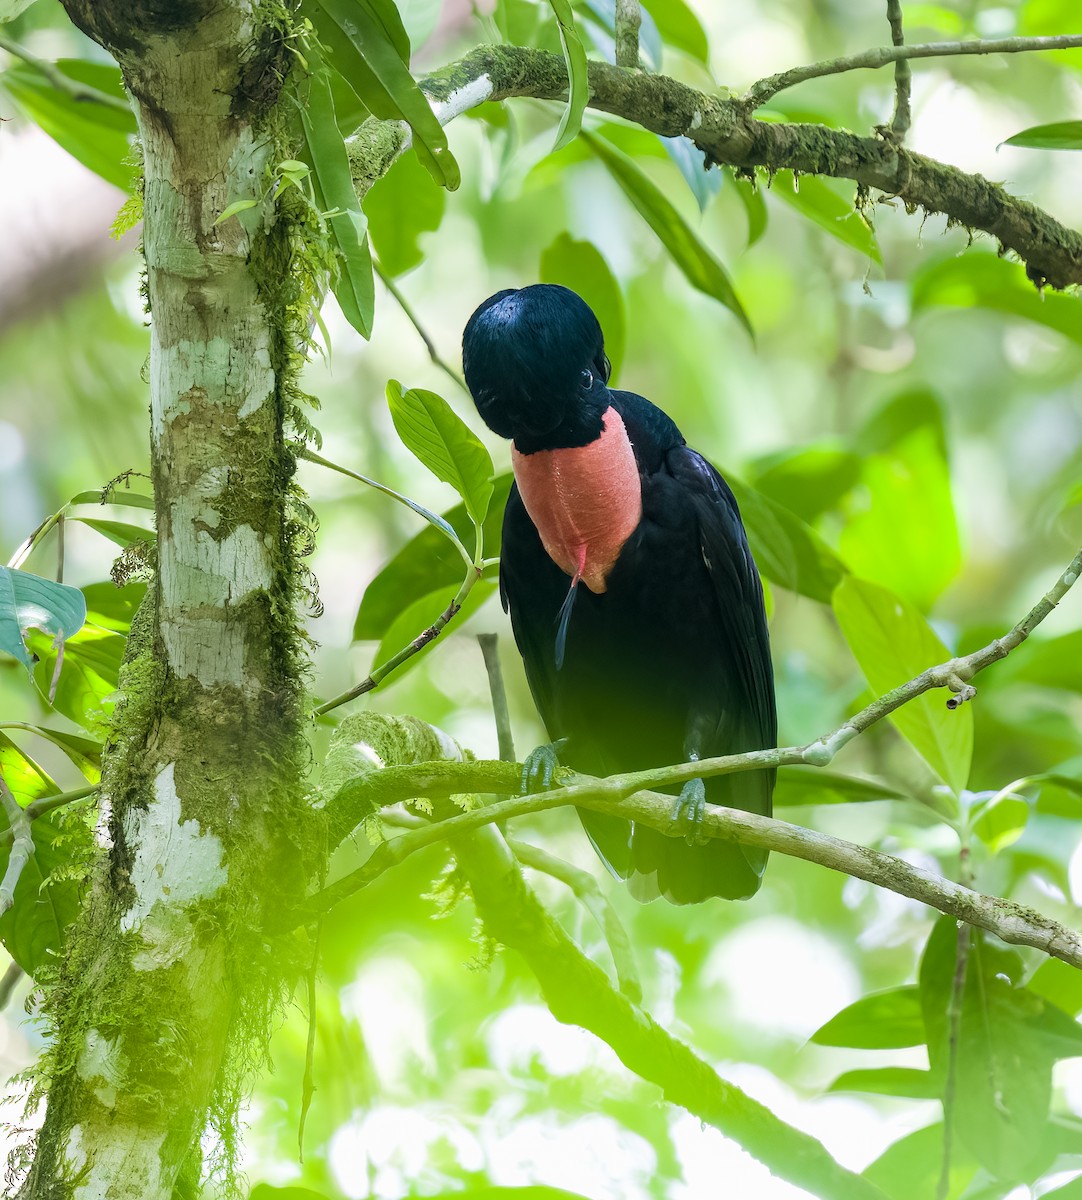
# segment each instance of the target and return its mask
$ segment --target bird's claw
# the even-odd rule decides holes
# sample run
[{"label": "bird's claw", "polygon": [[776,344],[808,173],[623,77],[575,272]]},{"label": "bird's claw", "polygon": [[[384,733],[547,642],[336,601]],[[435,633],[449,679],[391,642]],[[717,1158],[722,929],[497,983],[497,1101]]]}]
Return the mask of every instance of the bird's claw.
[{"label": "bird's claw", "polygon": [[560,750],[567,744],[567,738],[561,738],[551,743],[540,746],[531,751],[523,765],[521,781],[521,794],[528,795],[536,792],[550,790],[553,786],[556,772],[561,766],[558,755]]},{"label": "bird's claw", "polygon": [[709,839],[704,836],[702,828],[705,815],[706,793],[704,781],[698,777],[685,783],[673,807],[672,814],[672,821],[677,830],[683,829],[685,842],[690,846],[705,844]]}]

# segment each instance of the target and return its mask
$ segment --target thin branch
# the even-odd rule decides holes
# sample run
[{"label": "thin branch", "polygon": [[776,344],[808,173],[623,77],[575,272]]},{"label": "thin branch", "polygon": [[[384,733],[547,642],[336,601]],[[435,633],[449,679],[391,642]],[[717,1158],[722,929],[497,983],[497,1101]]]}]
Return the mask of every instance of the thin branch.
[{"label": "thin branch", "polygon": [[35,846],[31,833],[31,819],[17,801],[0,774],[0,801],[8,820],[8,826],[12,838],[7,867],[0,885],[0,917],[14,906],[14,893],[22,872],[34,853]]},{"label": "thin branch", "polygon": [[91,103],[115,109],[130,114],[132,109],[127,102],[69,78],[55,64],[39,58],[19,44],[0,34],[0,49],[25,62],[36,70],[55,88],[61,91],[74,101]]},{"label": "thin branch", "polygon": [[18,984],[26,974],[17,962],[12,961],[9,965],[0,979],[0,1011],[6,1008]]},{"label": "thin branch", "polygon": [[[82,800],[94,795],[99,789],[97,785],[90,785],[86,787],[63,793],[41,797],[29,803],[25,808],[19,811],[31,822],[51,811]],[[10,825],[0,831],[0,846],[11,845],[14,838],[14,829]]]},{"label": "thin branch", "polygon": [[516,762],[516,757],[505,683],[499,661],[498,646],[498,635],[490,633],[481,633],[477,638],[485,663],[497,732],[499,756],[502,762],[512,763]]},{"label": "thin branch", "polygon": [[[591,108],[625,118],[665,137],[687,136],[706,154],[708,163],[728,165],[744,171],[761,168],[845,178],[897,198],[908,207],[942,214],[969,230],[986,232],[1024,261],[1031,281],[1059,289],[1082,283],[1082,235],[1066,228],[1041,209],[982,177],[902,149],[883,137],[863,137],[817,125],[765,122],[750,116],[745,102],[707,94],[665,76],[628,70],[593,60],[588,63]],[[441,124],[486,101],[501,101],[518,96],[565,101],[568,75],[562,57],[545,51],[511,46],[484,46],[420,81]],[[365,122],[348,143],[355,186],[362,197],[409,143],[401,123],[371,119]],[[1068,38],[1012,39],[1007,43],[950,43],[936,47],[934,54],[988,52],[993,48],[1038,49],[1082,45],[1082,34]],[[906,46],[871,52],[875,61],[859,64],[872,66],[929,53],[926,47]]]},{"label": "thin branch", "polygon": [[639,66],[639,34],[641,22],[640,0],[615,0],[615,61],[617,66],[637,70]]},{"label": "thin branch", "polygon": [[307,1117],[316,1088],[314,1062],[317,1032],[317,980],[323,924],[322,919],[316,922],[312,948],[312,958],[307,976],[308,1028],[306,1043],[305,1064],[302,1082],[301,1107],[298,1124],[298,1162],[303,1163],[304,1134]]},{"label": "thin branch", "polygon": [[432,362],[447,375],[462,391],[468,391],[464,378],[440,356],[434,342],[422,325],[418,317],[393,279],[382,267],[376,259],[372,261],[376,273],[388,291],[395,300],[423,342]]},{"label": "thin branch", "polygon": [[[895,106],[889,130],[892,137],[898,145],[902,144],[909,129],[911,121],[911,82],[912,74],[908,59],[898,59],[895,64]],[[901,0],[887,0],[887,16],[891,31],[893,46],[899,47],[904,45],[903,17]]]},{"label": "thin branch", "polygon": [[[1058,36],[951,41],[910,45],[904,45],[897,40],[893,46],[872,48],[856,54],[810,64],[766,77],[752,85],[739,102],[750,110],[758,108],[783,90],[808,80],[860,69],[876,69],[889,64],[914,59],[1002,53],[1017,53],[1082,48],[1082,35],[1062,35]],[[895,32],[892,18],[892,35]]]},{"label": "thin branch", "polygon": [[[948,703],[952,707],[977,693],[968,681],[983,668],[1007,656],[1050,614],[1082,572],[1082,549],[1055,584],[1011,631],[974,653],[931,668],[872,703],[834,731],[809,744],[713,758],[598,780],[578,776],[570,785],[548,793],[516,797],[457,816],[382,844],[361,868],[315,895],[292,921],[308,920],[365,886],[411,854],[438,841],[474,831],[489,823],[571,804],[637,821],[665,833],[672,833],[671,798],[642,789],[683,783],[687,780],[775,766],[800,765],[827,766],[844,745],[895,710],[933,688],[947,687],[954,693]],[[809,829],[746,812],[707,805],[703,834],[777,851],[834,869],[909,897],[994,933],[1007,942],[1035,947],[1082,968],[1082,937],[1064,926],[1014,902],[986,896],[889,855]],[[514,791],[518,767],[510,764],[441,762],[388,768],[367,773],[341,788],[326,809],[332,847],[371,809],[416,797],[438,798],[471,791],[494,793]]]},{"label": "thin branch", "polygon": [[594,875],[563,860],[530,843],[508,837],[507,844],[522,865],[544,873],[566,884],[592,916],[601,930],[613,960],[619,991],[638,1005],[642,1000],[642,989],[630,939],[615,909],[603,891]]}]

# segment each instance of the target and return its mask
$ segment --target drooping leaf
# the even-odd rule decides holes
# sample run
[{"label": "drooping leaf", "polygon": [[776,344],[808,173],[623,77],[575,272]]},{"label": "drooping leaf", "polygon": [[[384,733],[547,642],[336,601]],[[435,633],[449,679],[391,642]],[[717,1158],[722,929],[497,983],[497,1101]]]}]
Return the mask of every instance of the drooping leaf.
[{"label": "drooping leaf", "polygon": [[134,114],[127,108],[118,67],[81,60],[59,60],[53,65],[65,75],[112,100],[120,100],[121,104],[109,104],[77,99],[58,87],[29,64],[19,63],[9,67],[0,76],[0,89],[6,92],[28,118],[37,124],[65,150],[91,170],[125,192],[131,183],[132,167],[126,163],[136,129]]},{"label": "drooping leaf", "polygon": [[135,542],[156,542],[156,534],[154,530],[124,522],[77,516],[71,516],[69,521],[82,523],[118,545],[126,546]]},{"label": "drooping leaf", "polygon": [[710,201],[716,196],[721,186],[721,175],[717,169],[709,170],[705,154],[701,150],[685,137],[668,138],[662,136],[660,140],[666,151],[681,173],[701,212],[705,210]]},{"label": "drooping leaf", "polygon": [[917,1099],[934,1099],[938,1097],[939,1090],[931,1072],[919,1068],[889,1067],[858,1069],[845,1072],[832,1081],[826,1091],[833,1093],[840,1092],[857,1092]]},{"label": "drooping leaf", "polygon": [[[915,607],[884,588],[849,575],[841,581],[833,597],[834,612],[845,637],[871,689],[880,696],[933,666],[951,658],[948,650]],[[968,779],[973,743],[973,716],[966,704],[952,711],[946,707],[946,693],[938,689],[915,698],[890,715],[891,722],[937,774],[956,791],[964,787]]]},{"label": "drooping leaf", "polygon": [[335,60],[335,64],[370,110],[379,117],[404,119],[411,127],[415,152],[437,182],[451,190],[458,187],[460,180],[459,168],[448,147],[446,136],[427,99],[410,73],[408,66],[409,48],[404,29],[392,4],[367,0],[319,0],[311,6],[322,41],[329,32],[328,27],[336,27],[342,43],[354,51],[348,58],[342,52]]},{"label": "drooping leaf", "polygon": [[725,269],[657,186],[634,161],[604,138],[584,130],[582,135],[596,155],[600,158],[633,205],[654,231],[676,264],[694,287],[717,300],[735,314],[748,331],[752,332],[749,321]]},{"label": "drooping leaf", "polygon": [[33,665],[25,643],[26,632],[36,628],[51,637],[72,638],[83,625],[86,615],[85,599],[77,588],[48,580],[24,571],[4,566],[0,568],[0,650],[14,656],[30,670]]},{"label": "drooping leaf", "polygon": [[910,281],[914,313],[934,306],[981,307],[1025,319],[1054,330],[1076,343],[1082,344],[1082,299],[1074,295],[1050,291],[1039,293],[1027,278],[1023,267],[992,254],[971,250],[962,258],[949,258],[917,272]]},{"label": "drooping leaf", "polygon": [[390,380],[386,392],[393,422],[404,444],[438,478],[454,487],[464,501],[471,517],[479,524],[486,517],[493,490],[493,463],[486,448],[443,398],[425,389],[403,390],[398,381]]},{"label": "drooping leaf", "polygon": [[1082,150],[1082,121],[1075,120],[1044,124],[1030,127],[1006,139],[1002,144],[1030,148],[1060,150]]},{"label": "drooping leaf", "polygon": [[585,50],[575,27],[573,11],[570,0],[549,0],[558,25],[569,82],[569,98],[558,128],[556,141],[552,150],[558,151],[573,141],[580,131],[583,112],[589,98],[588,68]]},{"label": "drooping leaf", "polygon": [[561,284],[577,292],[590,306],[597,316],[605,338],[605,348],[615,376],[623,357],[625,340],[625,308],[621,289],[604,258],[591,242],[573,239],[565,230],[542,252],[540,263],[541,282]]},{"label": "drooping leaf", "polygon": [[366,194],[363,207],[369,223],[369,233],[383,270],[392,276],[398,276],[418,265],[424,258],[419,242],[421,235],[438,230],[446,207],[446,193],[421,166],[415,155],[402,155]]},{"label": "drooping leaf", "polygon": [[335,296],[349,322],[365,339],[371,335],[374,306],[374,286],[366,219],[361,210],[353,184],[343,139],[336,121],[328,74],[325,69],[314,72],[310,79],[308,102],[301,107],[301,117],[308,151],[314,171],[314,186],[317,200],[324,212],[336,212],[327,221],[335,248],[339,269],[333,284]]},{"label": "drooping leaf", "polygon": [[812,1042],[822,1045],[870,1049],[901,1048],[924,1044],[925,1036],[919,989],[915,986],[903,986],[867,995],[844,1009],[819,1028],[810,1038]]},{"label": "drooping leaf", "polygon": [[757,567],[771,582],[824,603],[828,603],[835,588],[846,572],[846,567],[838,557],[814,531],[790,511],[727,473],[726,478],[737,500]]},{"label": "drooping leaf", "polygon": [[747,244],[749,248],[757,243],[766,231],[768,223],[768,208],[761,189],[755,183],[738,177],[735,181],[735,191],[745,210],[748,227]]},{"label": "drooping leaf", "polygon": [[37,725],[20,722],[0,723],[0,729],[18,729],[32,733],[60,748],[88,781],[95,784],[99,782],[101,773],[101,756],[104,745],[95,739]]},{"label": "drooping leaf", "polygon": [[775,175],[771,183],[770,192],[841,242],[865,255],[877,264],[882,261],[875,233],[854,208],[852,201],[839,194],[831,184],[819,177],[802,176],[795,182],[791,172],[785,171]]},{"label": "drooping leaf", "polygon": [[[365,590],[354,625],[353,637],[356,641],[381,639],[402,609],[435,588],[449,588],[460,584],[463,571],[463,560],[447,540],[432,528],[423,530],[404,546],[378,573]],[[488,514],[483,525],[485,555],[492,558],[499,553],[504,506],[513,480],[509,472],[495,478]],[[464,504],[459,504],[443,515],[465,545],[472,546],[473,526]]]}]

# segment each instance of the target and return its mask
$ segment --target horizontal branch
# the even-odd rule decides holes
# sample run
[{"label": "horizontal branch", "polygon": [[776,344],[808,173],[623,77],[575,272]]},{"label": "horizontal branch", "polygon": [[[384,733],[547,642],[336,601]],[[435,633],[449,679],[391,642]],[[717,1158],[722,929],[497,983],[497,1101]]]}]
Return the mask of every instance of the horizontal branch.
[{"label": "horizontal branch", "polygon": [[740,103],[752,109],[762,105],[781,91],[808,80],[860,69],[876,69],[890,64],[916,59],[1030,52],[1082,48],[1082,34],[1041,37],[1019,37],[885,46],[869,49],[857,54],[822,61],[782,72],[755,82],[740,99]]},{"label": "horizontal branch", "polygon": [[[1082,282],[1082,235],[1063,226],[1038,207],[1013,196],[996,183],[898,147],[885,137],[864,137],[819,125],[763,122],[751,117],[742,101],[709,95],[663,75],[647,74],[592,60],[588,65],[591,108],[622,117],[664,137],[688,136],[706,155],[709,162],[748,171],[754,167],[844,178],[897,197],[907,206],[941,214],[969,230],[986,232],[1023,260],[1032,281],[1060,289]],[[568,89],[563,58],[540,50],[503,45],[482,47],[420,81],[442,123],[482,103],[518,97],[564,100]],[[356,189],[362,196],[409,142],[399,123],[371,118],[348,141]]]},{"label": "horizontal branch", "polygon": [[[936,688],[951,689],[950,708],[976,695],[969,681],[981,670],[1012,653],[1053,610],[1082,574],[1082,549],[1052,587],[1008,633],[975,652],[936,665],[871,703],[835,730],[806,745],[728,755],[600,779],[580,776],[556,791],[508,799],[433,824],[382,844],[362,867],[316,894],[292,920],[309,920],[365,886],[411,854],[433,844],[474,831],[493,822],[569,805],[627,818],[673,835],[672,797],[645,790],[682,784],[690,780],[765,768],[794,765],[827,766],[848,742],[916,697]],[[1032,946],[1075,966],[1082,967],[1082,937],[1062,925],[1011,901],[984,895],[894,857],[817,831],[742,811],[707,805],[704,834],[798,857],[876,884],[983,928],[1012,943]],[[330,846],[336,846],[367,814],[397,802],[422,797],[435,799],[468,793],[512,793],[518,789],[520,767],[503,762],[441,762],[383,768],[355,777],[334,795],[325,810]]]}]

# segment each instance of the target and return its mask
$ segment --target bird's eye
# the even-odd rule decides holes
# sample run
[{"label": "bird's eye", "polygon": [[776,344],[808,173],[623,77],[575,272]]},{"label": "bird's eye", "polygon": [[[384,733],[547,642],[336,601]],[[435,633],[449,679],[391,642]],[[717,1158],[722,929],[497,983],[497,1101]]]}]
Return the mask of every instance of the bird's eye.
[{"label": "bird's eye", "polygon": [[583,370],[580,379],[582,387],[586,390],[591,390],[593,383],[593,375],[591,371],[587,370]]}]

